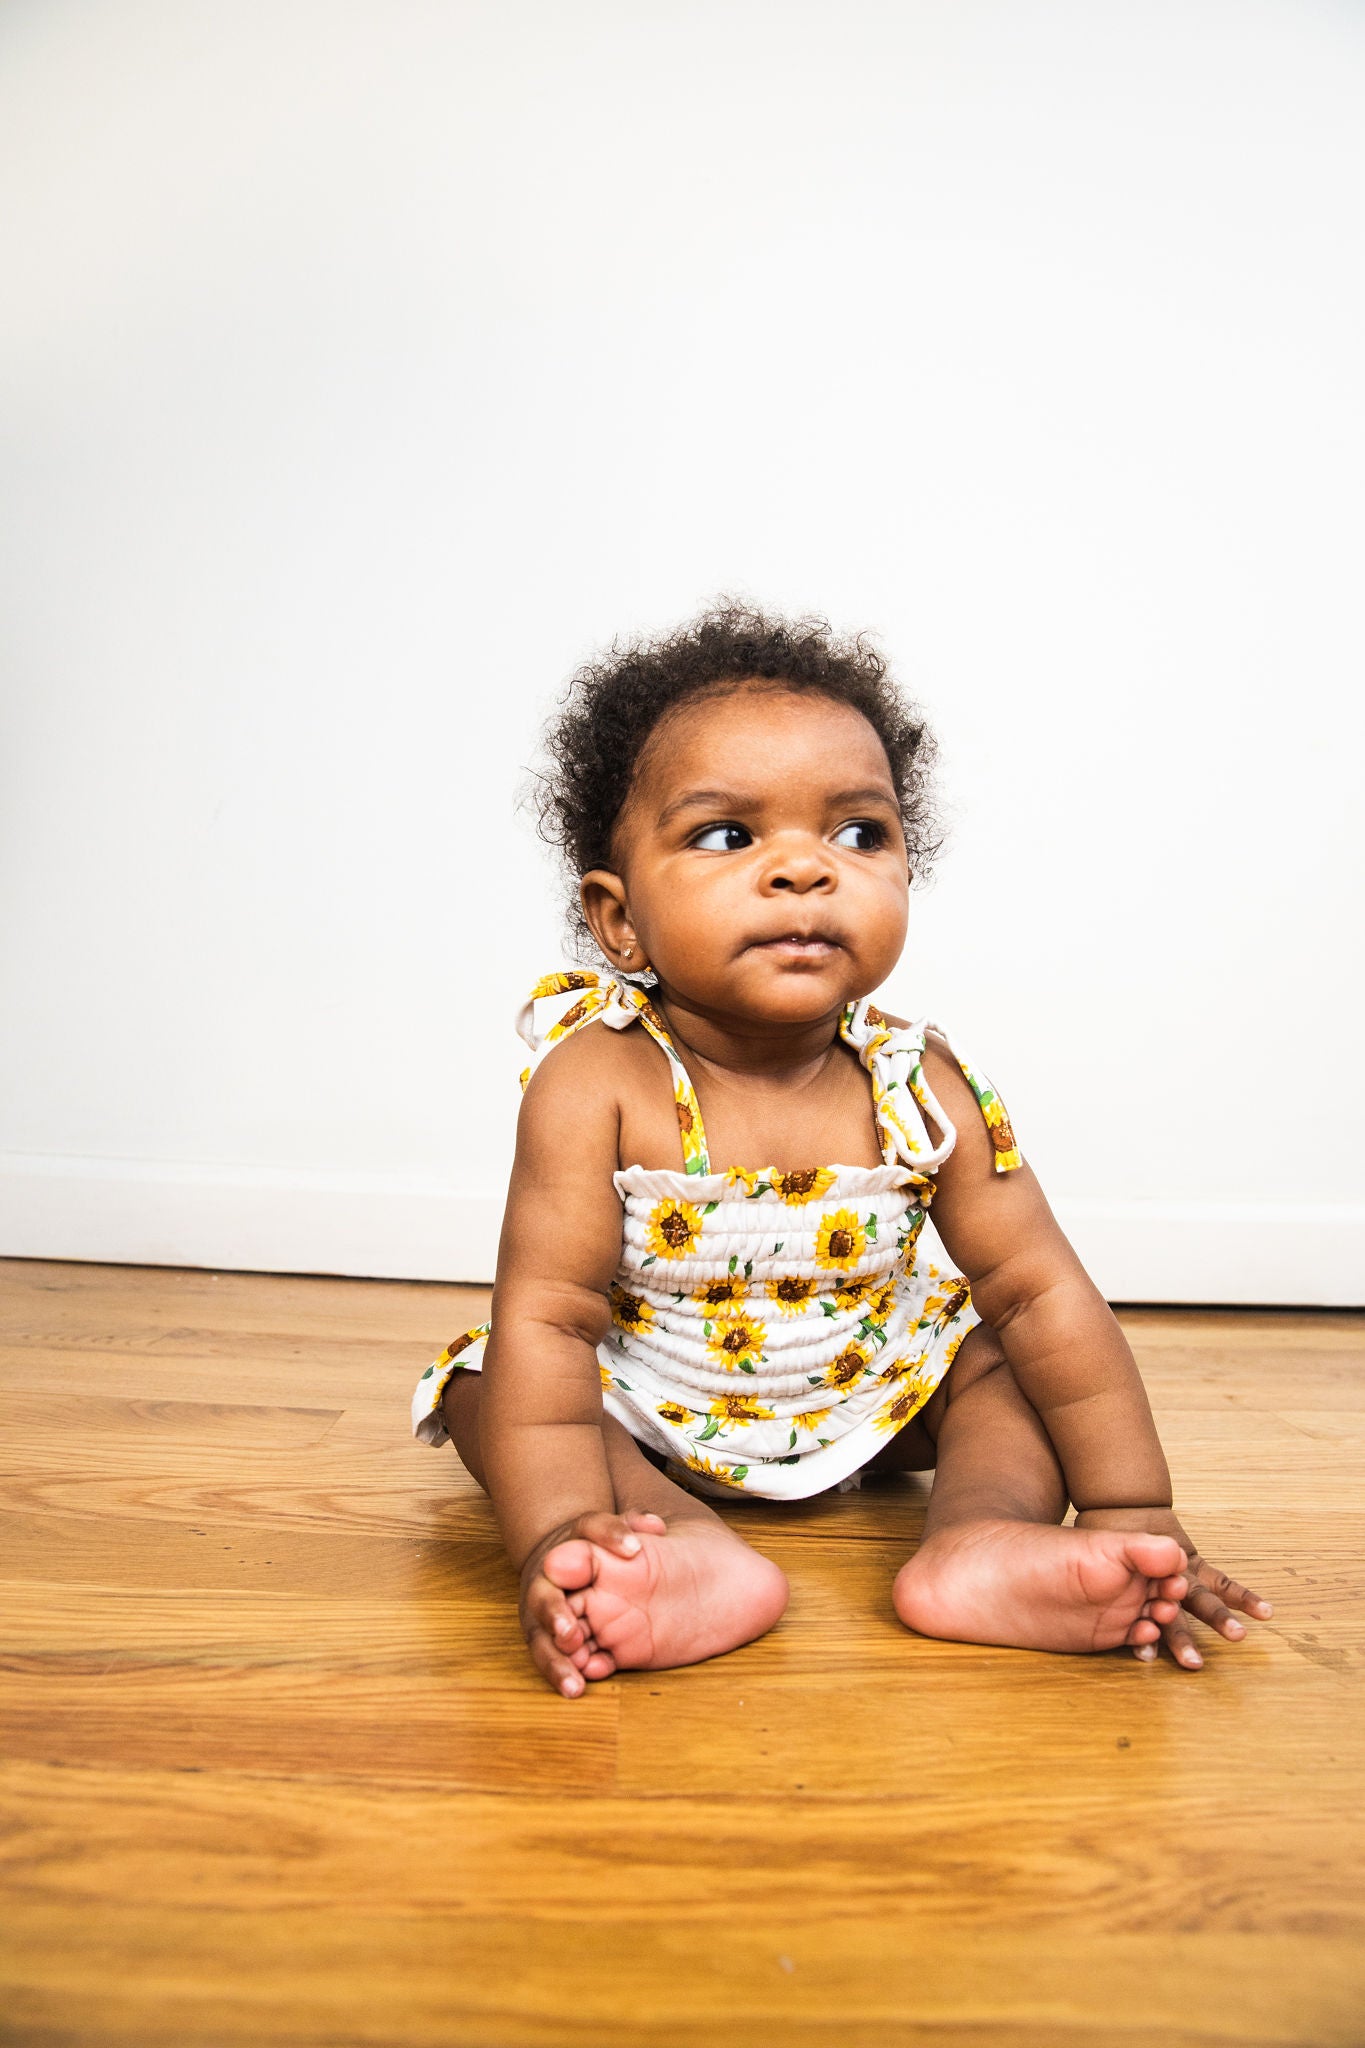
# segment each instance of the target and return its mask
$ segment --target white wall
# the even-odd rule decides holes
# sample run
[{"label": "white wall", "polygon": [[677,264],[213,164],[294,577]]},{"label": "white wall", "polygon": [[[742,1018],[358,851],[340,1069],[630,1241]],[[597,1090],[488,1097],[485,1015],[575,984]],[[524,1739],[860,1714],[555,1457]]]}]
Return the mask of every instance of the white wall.
[{"label": "white wall", "polygon": [[952,1025],[1005,1091],[1028,1151],[1101,1284],[1116,1298],[1361,1301],[1359,956],[1351,886],[1361,787],[1365,15],[1325,0],[1017,0],[515,4],[11,0],[0,15],[3,817],[0,827],[4,1249],[23,1255],[486,1278],[516,1107],[515,1000],[562,953],[547,868],[511,803],[540,716],[573,664],[615,632],[672,625],[722,589],[877,630],[941,730],[955,840],[917,914],[892,1001]]}]

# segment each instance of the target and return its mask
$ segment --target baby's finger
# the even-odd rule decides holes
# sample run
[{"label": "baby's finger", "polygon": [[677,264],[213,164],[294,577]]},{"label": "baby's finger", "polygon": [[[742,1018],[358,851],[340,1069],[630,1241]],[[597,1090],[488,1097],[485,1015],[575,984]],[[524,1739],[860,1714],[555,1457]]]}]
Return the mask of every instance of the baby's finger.
[{"label": "baby's finger", "polygon": [[629,1511],[624,1518],[633,1531],[658,1535],[667,1534],[667,1525],[662,1517],[652,1512],[642,1511]]},{"label": "baby's finger", "polygon": [[544,1630],[535,1627],[528,1636],[528,1648],[537,1667],[553,1689],[565,1698],[576,1698],[583,1693],[587,1682],[570,1660],[558,1651]]},{"label": "baby's finger", "polygon": [[1156,1622],[1146,1616],[1140,1616],[1131,1624],[1124,1640],[1127,1645],[1132,1646],[1155,1645],[1160,1635],[1160,1630]]},{"label": "baby's finger", "polygon": [[1144,1614],[1155,1622],[1165,1625],[1176,1621],[1180,1612],[1180,1605],[1178,1601],[1164,1598],[1153,1598],[1145,1605]]},{"label": "baby's finger", "polygon": [[1187,1596],[1184,1604],[1186,1609],[1207,1625],[1215,1629],[1231,1641],[1241,1640],[1246,1634],[1245,1626],[1212,1591],[1201,1585],[1195,1585]]},{"label": "baby's finger", "polygon": [[607,1511],[595,1511],[579,1517],[575,1524],[575,1535],[619,1557],[632,1558],[640,1552],[641,1542],[628,1517]]},{"label": "baby's finger", "polygon": [[1273,1614],[1272,1603],[1234,1580],[1227,1574],[1211,1566],[1201,1558],[1195,1565],[1195,1575],[1198,1584],[1209,1591],[1229,1609],[1236,1608],[1258,1619],[1269,1619]]},{"label": "baby's finger", "polygon": [[1163,1635],[1167,1646],[1176,1662],[1183,1668],[1191,1670],[1202,1668],[1203,1659],[1188,1628],[1181,1618],[1163,1628]]},{"label": "baby's finger", "polygon": [[525,1622],[542,1630],[561,1650],[570,1651],[586,1639],[587,1631],[585,1623],[571,1608],[563,1590],[539,1573],[527,1588],[523,1597],[523,1613]]}]

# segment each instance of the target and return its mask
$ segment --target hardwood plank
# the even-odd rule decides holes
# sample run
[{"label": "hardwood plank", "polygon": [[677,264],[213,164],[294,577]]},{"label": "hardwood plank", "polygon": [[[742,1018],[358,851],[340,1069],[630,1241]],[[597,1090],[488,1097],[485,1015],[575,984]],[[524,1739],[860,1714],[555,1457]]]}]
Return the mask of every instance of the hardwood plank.
[{"label": "hardwood plank", "polygon": [[63,1447],[70,1442],[132,1438],[158,1443],[243,1445],[260,1448],[285,1448],[318,1445],[345,1413],[341,1407],[315,1407],[193,1399],[146,1399],[106,1391],[70,1390],[59,1393],[19,1388],[0,1391],[0,1432],[23,1430],[31,1447]]},{"label": "hardwood plank", "polygon": [[[435,1751],[425,1784],[315,1778],[303,1784],[265,1773],[7,1764],[0,1777],[12,1823],[0,1860],[0,1882],[35,1899],[80,1901],[97,1892],[168,1912],[192,1895],[202,1911],[234,1909],[264,1882],[280,1912],[331,1910],[599,1918],[600,1889],[585,1885],[585,1865],[608,1853],[618,1907],[695,1927],[701,1941],[745,1918],[801,1915],[819,1898],[841,1919],[928,1912],[956,1931],[1050,1929],[1059,1917],[1082,1922],[1098,1939],[1121,1934],[1292,1932],[1360,1940],[1365,1899],[1341,1890],[1333,1860],[1350,1843],[1338,1785],[1315,1788],[1289,1819],[1278,1810],[1279,1788],[1192,1772],[1143,1836],[1122,1825],[1134,1798],[1151,1799],[1166,1782],[1162,1756],[1108,1743],[1086,1749],[1074,1803],[1057,1810],[1070,1761],[1056,1751],[1033,1771],[1017,1802],[998,1798],[1011,1781],[1002,1751],[950,1787],[942,1781],[940,1744],[930,1770],[903,1766],[859,1817],[851,1839],[839,1787],[793,1802],[755,1785],[756,1805],[737,1803],[730,1786],[623,1797],[589,1786],[550,1802],[536,1792],[431,1796],[448,1781]],[[1238,1880],[1223,1882],[1230,1857]]]},{"label": "hardwood plank", "polygon": [[[189,1907],[151,1913],[135,1904],[86,1909],[79,1952],[71,1951],[69,1908],[29,1902],[14,1921],[21,1959],[12,1995],[11,2025],[26,2042],[51,2042],[53,2026],[93,2048],[112,2042],[232,2048],[243,2043],[479,2045],[483,2048],[599,2048],[608,2039],[646,2040],[660,2048],[746,2048],[788,2039],[819,2044],[919,2042],[1116,2045],[1156,2039],[1193,2048],[1359,2048],[1363,1966],[1340,1942],[1309,1935],[1223,1934],[1216,1943],[1177,1931],[1104,1938],[999,1929],[966,1935],[913,1908],[870,1923],[827,1903],[817,1910],[731,1926],[708,1946],[694,1926],[643,1913],[538,1918],[532,1946],[523,1915],[369,1916],[352,1911],[282,1913],[244,1903],[229,1917]],[[242,1967],[224,1970],[224,1942]]]}]

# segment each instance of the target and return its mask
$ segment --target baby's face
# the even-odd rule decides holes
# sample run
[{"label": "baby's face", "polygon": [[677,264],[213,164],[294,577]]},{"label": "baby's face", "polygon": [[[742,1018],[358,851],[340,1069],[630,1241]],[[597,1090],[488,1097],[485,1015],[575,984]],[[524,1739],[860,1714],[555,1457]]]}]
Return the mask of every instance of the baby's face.
[{"label": "baby's face", "polygon": [[769,1024],[814,1022],[877,987],[894,967],[904,943],[908,910],[907,858],[895,793],[882,741],[859,712],[824,697],[757,686],[687,704],[654,734],[618,828],[617,860],[637,949],[653,966],[664,993],[720,1017]]}]

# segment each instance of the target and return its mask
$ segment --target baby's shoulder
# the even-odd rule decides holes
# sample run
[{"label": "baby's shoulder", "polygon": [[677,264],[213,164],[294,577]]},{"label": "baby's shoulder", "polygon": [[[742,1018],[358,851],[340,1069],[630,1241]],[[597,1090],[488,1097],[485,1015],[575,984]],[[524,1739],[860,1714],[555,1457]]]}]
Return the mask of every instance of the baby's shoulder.
[{"label": "baby's shoulder", "polygon": [[595,1022],[575,1031],[542,1052],[527,1085],[524,1099],[527,1106],[566,1102],[575,1103],[585,1110],[618,1107],[623,1096],[659,1055],[639,1031],[617,1031]]}]

